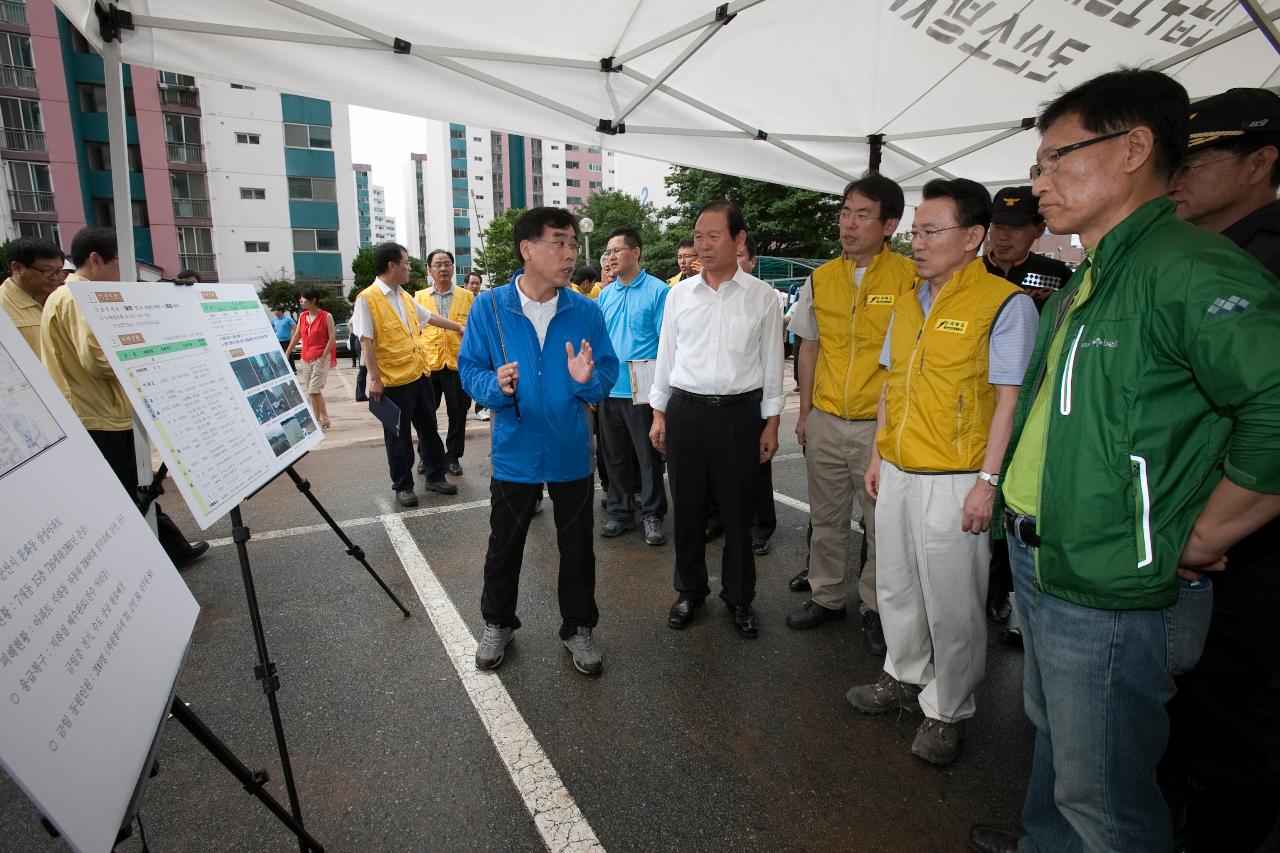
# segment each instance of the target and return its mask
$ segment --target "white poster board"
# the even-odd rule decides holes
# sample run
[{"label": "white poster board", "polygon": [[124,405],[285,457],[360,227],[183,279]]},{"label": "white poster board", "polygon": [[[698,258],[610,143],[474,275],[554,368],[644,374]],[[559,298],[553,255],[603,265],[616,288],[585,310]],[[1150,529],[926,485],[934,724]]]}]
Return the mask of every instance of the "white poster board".
[{"label": "white poster board", "polygon": [[161,283],[68,282],[68,286],[197,523],[204,530],[322,440],[322,434],[290,368],[255,290],[249,283],[184,286]]},{"label": "white poster board", "polygon": [[5,510],[0,531],[0,764],[75,849],[99,851],[111,849],[164,714],[199,608],[137,508],[57,388],[6,315],[0,312],[0,504]]}]

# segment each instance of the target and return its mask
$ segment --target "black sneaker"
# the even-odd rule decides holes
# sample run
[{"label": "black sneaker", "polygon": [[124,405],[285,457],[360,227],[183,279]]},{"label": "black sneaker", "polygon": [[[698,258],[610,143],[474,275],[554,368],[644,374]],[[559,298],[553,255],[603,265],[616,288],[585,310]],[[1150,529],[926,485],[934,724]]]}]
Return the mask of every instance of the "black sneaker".
[{"label": "black sneaker", "polygon": [[837,621],[845,619],[847,614],[846,608],[833,609],[825,607],[810,599],[804,602],[786,617],[787,626],[795,630],[808,630],[818,627],[828,621]]},{"label": "black sneaker", "polygon": [[635,521],[630,519],[624,520],[610,518],[605,523],[601,531],[601,535],[605,538],[613,538],[619,536],[623,533],[636,527]]},{"label": "black sneaker", "polygon": [[877,660],[883,659],[887,653],[887,646],[884,636],[880,618],[878,612],[871,610],[867,610],[862,615],[862,633],[864,649],[869,656]]},{"label": "black sneaker", "polygon": [[445,495],[456,495],[458,491],[457,486],[442,478],[443,479],[426,482],[424,488],[430,491]]}]

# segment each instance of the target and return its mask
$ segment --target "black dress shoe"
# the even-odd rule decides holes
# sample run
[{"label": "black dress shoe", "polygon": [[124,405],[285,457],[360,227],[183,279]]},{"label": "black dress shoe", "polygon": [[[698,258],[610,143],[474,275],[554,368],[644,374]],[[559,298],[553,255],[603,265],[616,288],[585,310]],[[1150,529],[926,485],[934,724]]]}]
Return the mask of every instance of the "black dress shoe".
[{"label": "black dress shoe", "polygon": [[999,633],[999,638],[1003,644],[1016,648],[1023,649],[1023,640],[1021,632],[1017,627],[1008,627],[1003,629]]},{"label": "black dress shoe", "polygon": [[680,595],[669,611],[668,624],[672,629],[685,629],[693,620],[695,610],[703,606],[704,599]]},{"label": "black dress shoe", "polygon": [[739,605],[727,604],[732,615],[735,629],[739,635],[745,638],[757,638],[759,633],[758,622],[758,617],[750,604]]},{"label": "black dress shoe", "polygon": [[430,491],[445,495],[456,495],[458,491],[457,486],[442,478],[441,480],[427,481],[425,484],[425,488]]},{"label": "black dress shoe", "polygon": [[723,535],[724,531],[722,526],[718,523],[709,523],[705,532],[705,541],[709,543]]},{"label": "black dress shoe", "polygon": [[456,476],[461,476],[463,472],[461,466],[455,459],[447,463],[447,470],[448,474]]},{"label": "black dress shoe", "polygon": [[190,564],[205,554],[210,548],[208,541],[199,541],[188,545],[187,549],[172,556],[172,560],[176,568],[181,568]]},{"label": "black dress shoe", "polygon": [[809,591],[811,588],[808,577],[808,569],[806,568],[791,578],[788,583],[789,589],[794,592]]},{"label": "black dress shoe", "polygon": [[815,628],[826,622],[846,619],[847,612],[846,608],[831,609],[823,606],[810,599],[803,603],[786,617],[787,626],[795,630],[807,630]]},{"label": "black dress shoe", "polygon": [[862,631],[864,650],[871,657],[876,660],[882,660],[887,655],[887,647],[879,615],[876,611],[868,610],[862,614]]},{"label": "black dress shoe", "polygon": [[994,622],[998,624],[1006,624],[1010,619],[1012,608],[1007,595],[1002,597],[994,598],[988,602],[987,611],[989,618]]},{"label": "black dress shoe", "polygon": [[764,556],[770,553],[771,547],[770,539],[752,539],[751,546],[753,553],[757,556]]},{"label": "black dress shoe", "polygon": [[971,828],[968,840],[969,848],[980,853],[1016,853],[1020,835],[985,825],[976,825]]}]

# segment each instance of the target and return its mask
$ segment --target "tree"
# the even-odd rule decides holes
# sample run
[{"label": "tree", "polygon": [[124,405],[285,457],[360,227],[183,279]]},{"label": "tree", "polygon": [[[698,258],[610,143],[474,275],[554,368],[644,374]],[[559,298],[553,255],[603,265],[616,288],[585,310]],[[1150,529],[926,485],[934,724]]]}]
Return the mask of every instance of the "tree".
[{"label": "tree", "polygon": [[704,204],[719,199],[727,199],[736,203],[741,209],[761,255],[784,257],[827,258],[839,251],[838,234],[838,216],[840,201],[839,196],[685,167],[676,167],[665,179],[667,190],[676,203],[662,212],[674,220],[668,228],[677,238],[691,234],[697,213]]},{"label": "tree", "polygon": [[474,254],[473,269],[488,279],[490,285],[498,285],[508,282],[512,275],[521,265],[520,260],[515,255],[513,243],[513,229],[515,221],[524,211],[523,209],[509,209],[492,219],[483,231],[482,248]]},{"label": "tree", "polygon": [[591,256],[586,256],[584,244],[584,262],[594,266],[599,266],[599,258],[605,247],[608,233],[615,227],[628,226],[638,229],[643,245],[641,266],[652,274],[665,277],[669,268],[674,267],[678,237],[665,231],[659,214],[654,205],[614,189],[592,194],[579,213],[580,217],[590,218],[593,222]]},{"label": "tree", "polygon": [[892,236],[890,247],[892,251],[909,258],[914,258],[914,255],[911,244],[911,239],[906,233],[900,233]]},{"label": "tree", "polygon": [[315,282],[297,282],[282,268],[278,276],[270,279],[264,278],[259,293],[260,301],[270,309],[282,308],[291,314],[297,314],[299,310],[299,298],[304,288],[313,286],[320,290],[319,306],[333,315],[335,322],[344,322],[351,316],[352,310],[351,303],[342,297],[339,285],[332,285]]},{"label": "tree", "polygon": [[[360,250],[352,261],[351,268],[355,281],[346,298],[349,303],[354,303],[359,293],[373,282],[375,277],[374,268],[374,248],[368,247]],[[426,267],[422,260],[410,256],[410,279],[402,288],[411,295],[427,285]]]}]

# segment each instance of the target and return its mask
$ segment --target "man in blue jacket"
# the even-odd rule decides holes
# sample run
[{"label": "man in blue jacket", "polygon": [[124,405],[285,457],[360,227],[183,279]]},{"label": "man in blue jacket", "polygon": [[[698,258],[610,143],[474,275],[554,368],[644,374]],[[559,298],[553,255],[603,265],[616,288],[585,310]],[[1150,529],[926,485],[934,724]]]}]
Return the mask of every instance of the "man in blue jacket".
[{"label": "man in blue jacket", "polygon": [[597,303],[568,287],[578,254],[578,227],[573,215],[559,208],[540,207],[528,210],[513,224],[515,249],[524,266],[508,285],[480,293],[473,306],[459,357],[459,369],[466,394],[492,412],[491,534],[485,561],[481,607],[486,626],[475,655],[477,669],[496,669],[521,622],[516,615],[519,578],[527,530],[545,481],[553,503],[560,557],[558,591],[562,622],[560,636],[580,673],[599,675],[603,662],[592,632],[598,620],[594,589],[592,450],[586,404],[598,404],[616,381],[619,366]]}]

